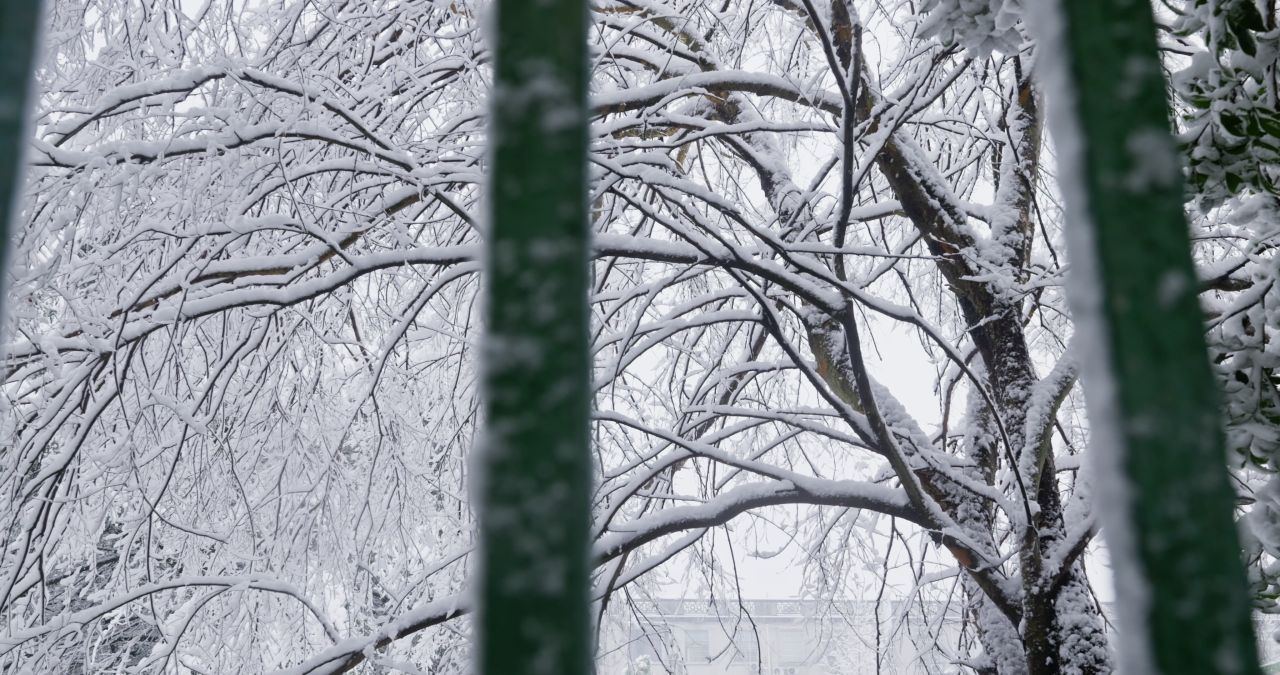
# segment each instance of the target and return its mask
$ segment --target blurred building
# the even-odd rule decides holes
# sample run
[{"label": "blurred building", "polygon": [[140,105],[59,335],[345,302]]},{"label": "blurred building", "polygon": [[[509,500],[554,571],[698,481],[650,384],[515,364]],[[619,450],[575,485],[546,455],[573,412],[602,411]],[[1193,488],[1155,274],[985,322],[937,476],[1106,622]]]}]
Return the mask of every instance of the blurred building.
[{"label": "blurred building", "polygon": [[706,600],[655,600],[617,608],[608,616],[600,662],[600,675],[750,675],[806,675],[922,673],[950,673],[958,670],[934,649],[935,644],[957,646],[960,608],[937,603],[906,606],[901,603],[841,602],[805,600],[754,600],[713,602]]},{"label": "blurred building", "polygon": [[[913,603],[860,601],[748,600],[665,599],[613,605],[605,620],[598,671],[600,675],[840,675],[950,674],[974,672],[961,666],[959,655],[970,652],[960,631],[962,619],[958,603],[918,601]],[[1269,672],[1280,672],[1280,616],[1258,615],[1256,621],[1260,655]]]}]

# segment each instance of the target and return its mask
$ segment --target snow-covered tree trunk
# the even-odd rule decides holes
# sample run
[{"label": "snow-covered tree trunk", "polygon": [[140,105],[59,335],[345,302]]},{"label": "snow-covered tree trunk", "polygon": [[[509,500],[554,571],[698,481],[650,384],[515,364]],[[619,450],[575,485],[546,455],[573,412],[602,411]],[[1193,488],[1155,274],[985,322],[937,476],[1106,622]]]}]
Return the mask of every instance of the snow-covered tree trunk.
[{"label": "snow-covered tree trunk", "polygon": [[587,5],[581,0],[530,3],[523,0],[502,0],[494,8],[494,77],[488,138],[491,161],[486,258],[485,327],[483,341],[484,431],[476,465],[479,501],[477,672],[488,675],[557,673],[584,675],[592,672],[589,633],[589,532],[592,468],[589,443],[590,383],[588,276],[590,233],[587,218]]},{"label": "snow-covered tree trunk", "polygon": [[[1047,49],[1058,57],[1048,70],[1056,104],[1055,135],[1062,150],[1062,183],[1067,203],[1067,231],[1074,267],[1070,279],[1078,331],[1089,355],[1085,376],[1103,516],[1116,574],[1119,617],[1126,634],[1121,651],[1127,673],[1260,673],[1239,542],[1232,520],[1235,498],[1222,460],[1224,452],[1218,399],[1209,368],[1183,201],[1184,181],[1168,126],[1169,113],[1156,48],[1156,30],[1151,8],[1140,3],[1066,2],[1048,1],[1041,17]],[[1114,115],[1112,105],[1123,100],[1126,114]],[[1110,77],[1123,68],[1126,78]]]},{"label": "snow-covered tree trunk", "polygon": [[[33,79],[33,67],[36,61],[43,14],[43,0],[13,0],[0,9],[0,274],[6,273],[10,262],[11,232],[15,229],[12,224],[18,207],[16,196],[21,193],[21,172],[31,99],[30,95]],[[0,276],[0,317],[6,309],[7,287]]]}]

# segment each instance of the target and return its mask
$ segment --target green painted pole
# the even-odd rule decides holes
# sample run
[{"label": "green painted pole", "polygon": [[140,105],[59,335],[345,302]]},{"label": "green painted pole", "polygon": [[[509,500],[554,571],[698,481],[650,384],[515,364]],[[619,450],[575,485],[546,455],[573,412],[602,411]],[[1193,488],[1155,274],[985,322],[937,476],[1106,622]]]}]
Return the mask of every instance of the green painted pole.
[{"label": "green painted pole", "polygon": [[1233,520],[1234,498],[1226,468],[1216,384],[1210,371],[1183,204],[1184,181],[1169,127],[1170,114],[1157,48],[1151,4],[1143,0],[1044,0],[1058,15],[1037,17],[1048,34],[1039,58],[1054,86],[1049,93],[1061,163],[1071,261],[1070,286],[1079,332],[1092,353],[1085,380],[1104,525],[1116,575],[1122,665],[1129,674],[1199,675],[1260,673],[1241,551]]},{"label": "green painted pole", "polygon": [[26,138],[26,127],[35,52],[37,48],[42,4],[41,0],[0,0],[0,317],[4,316],[8,296],[5,280],[9,264],[12,224],[18,205],[17,195],[21,186],[21,157]]},{"label": "green painted pole", "polygon": [[479,672],[488,675],[586,675],[591,672],[588,553],[591,465],[589,452],[588,229],[586,180],[587,124],[587,9],[584,0],[501,0],[495,4],[494,86],[491,98],[490,143],[491,161],[483,374],[486,428],[478,462],[480,539],[478,646]]}]

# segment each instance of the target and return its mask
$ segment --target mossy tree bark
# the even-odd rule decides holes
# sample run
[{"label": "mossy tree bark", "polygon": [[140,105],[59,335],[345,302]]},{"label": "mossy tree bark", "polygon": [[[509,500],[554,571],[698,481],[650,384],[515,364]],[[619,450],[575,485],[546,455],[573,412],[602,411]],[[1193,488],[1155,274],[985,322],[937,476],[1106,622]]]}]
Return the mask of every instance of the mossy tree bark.
[{"label": "mossy tree bark", "polygon": [[589,453],[588,231],[586,187],[587,114],[586,109],[586,5],[580,0],[507,0],[496,4],[494,65],[495,79],[491,102],[490,227],[487,244],[484,374],[486,430],[479,460],[481,555],[478,638],[479,671],[492,674],[589,673],[588,555],[591,464]]},{"label": "mossy tree bark", "polygon": [[5,310],[4,274],[7,269],[11,219],[17,208],[21,169],[21,156],[25,141],[25,124],[34,58],[39,36],[38,19],[42,13],[42,0],[6,0],[0,8],[0,318]]},{"label": "mossy tree bark", "polygon": [[1057,74],[1055,134],[1061,153],[1073,268],[1071,283],[1078,331],[1092,347],[1084,381],[1105,509],[1103,521],[1114,557],[1121,624],[1121,653],[1127,672],[1175,674],[1259,673],[1239,541],[1232,521],[1233,497],[1225,465],[1216,385],[1209,367],[1183,202],[1183,179],[1169,127],[1170,114],[1158,55],[1151,6],[1140,1],[1052,0],[1058,33],[1050,35]]}]

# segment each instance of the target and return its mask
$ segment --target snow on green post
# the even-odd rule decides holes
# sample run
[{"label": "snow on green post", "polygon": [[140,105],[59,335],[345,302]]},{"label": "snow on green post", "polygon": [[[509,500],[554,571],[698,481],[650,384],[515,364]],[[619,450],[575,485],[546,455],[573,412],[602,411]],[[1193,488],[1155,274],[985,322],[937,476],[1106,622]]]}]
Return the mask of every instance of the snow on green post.
[{"label": "snow on green post", "polygon": [[494,74],[489,137],[491,161],[483,372],[486,429],[478,463],[480,539],[478,646],[479,672],[489,675],[585,675],[591,671],[588,546],[591,469],[589,447],[588,238],[586,183],[587,119],[586,3],[581,0],[500,0],[494,8]]},{"label": "snow on green post", "polygon": [[1241,550],[1233,521],[1233,495],[1226,468],[1215,383],[1209,367],[1183,204],[1183,175],[1169,128],[1170,115],[1157,49],[1151,5],[1144,0],[1041,0],[1050,11],[1032,21],[1045,33],[1040,59],[1047,78],[1067,213],[1067,232],[1072,264],[1070,289],[1080,337],[1091,353],[1084,379],[1105,531],[1114,562],[1123,671],[1132,675],[1259,673]]},{"label": "snow on green post", "polygon": [[25,124],[34,58],[38,36],[38,18],[42,16],[40,0],[3,0],[0,4],[0,317],[3,317],[7,292],[3,291],[9,256],[11,222],[17,210],[17,193],[20,187],[21,159],[25,138]]}]

